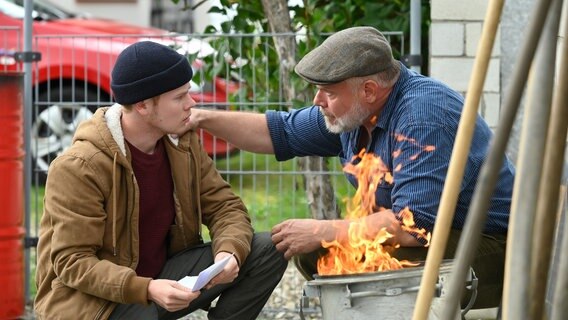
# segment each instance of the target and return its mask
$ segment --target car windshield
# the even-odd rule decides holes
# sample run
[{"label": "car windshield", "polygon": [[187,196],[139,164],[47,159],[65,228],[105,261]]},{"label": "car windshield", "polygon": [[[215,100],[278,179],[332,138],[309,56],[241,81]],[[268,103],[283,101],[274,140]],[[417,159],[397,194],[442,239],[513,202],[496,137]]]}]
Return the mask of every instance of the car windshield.
[{"label": "car windshield", "polygon": [[[42,20],[65,19],[76,17],[77,15],[61,8],[50,2],[42,0],[41,1],[35,0],[33,1],[33,9],[32,16],[34,20]],[[3,13],[16,19],[23,19],[25,14],[24,7],[24,0],[0,0],[0,11]]]}]

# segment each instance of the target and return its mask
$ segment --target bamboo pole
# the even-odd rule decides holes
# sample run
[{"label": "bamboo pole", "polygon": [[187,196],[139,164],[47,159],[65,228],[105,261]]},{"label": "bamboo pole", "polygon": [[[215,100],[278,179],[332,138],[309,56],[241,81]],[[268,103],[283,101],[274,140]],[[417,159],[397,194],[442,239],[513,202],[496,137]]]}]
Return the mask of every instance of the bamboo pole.
[{"label": "bamboo pole", "polygon": [[[568,73],[566,71],[568,67],[568,42],[564,37],[560,57],[559,70],[564,72],[559,72],[557,85],[554,98],[554,107],[552,112],[553,126],[549,134],[552,142],[558,146],[557,151],[564,155],[566,144],[566,138],[568,127],[568,89]],[[564,319],[568,313],[568,275],[566,271],[568,268],[568,242],[568,223],[566,220],[568,217],[568,212],[563,212],[562,220],[565,228],[559,230],[562,234],[562,242],[558,251],[560,258],[558,266],[559,273],[555,284],[551,315],[551,320],[559,320]],[[565,38],[568,33],[568,3],[565,2],[563,16],[563,34]],[[562,161],[552,163],[552,158],[550,167],[562,166]],[[567,191],[563,196],[566,201],[568,201]],[[568,208],[568,204],[564,204],[564,209]],[[558,157],[553,160],[562,160]],[[550,147],[554,150],[554,145]],[[556,127],[558,121],[558,129]],[[562,224],[558,227],[561,228]]]},{"label": "bamboo pole", "polygon": [[[544,152],[544,157],[538,192],[533,233],[532,239],[527,233],[526,240],[532,240],[532,251],[526,255],[530,269],[529,296],[525,299],[529,300],[529,319],[539,320],[544,318],[544,308],[548,275],[553,246],[554,227],[557,220],[556,218],[564,155],[564,148],[566,140],[566,125],[568,121],[568,115],[562,111],[568,109],[558,100],[558,96],[564,94],[558,91],[567,91],[558,84],[555,89],[555,97],[546,140],[543,144]],[[550,63],[556,61],[557,38],[562,10],[562,0],[554,0],[551,5],[537,56],[537,66],[550,76],[535,79],[539,82],[537,90],[547,97],[551,97],[550,101],[542,101],[542,106],[549,106],[552,101],[552,88],[554,88],[554,69],[557,63]],[[539,108],[538,112],[548,110]],[[539,150],[530,150],[535,153]]]},{"label": "bamboo pole", "polygon": [[473,67],[473,71],[460,121],[448,170],[447,178],[442,194],[431,243],[426,259],[424,273],[422,277],[413,316],[414,320],[427,319],[434,292],[440,266],[444,253],[455,210],[458,195],[463,178],[465,165],[471,144],[480,99],[501,14],[504,0],[489,1],[489,3],[479,45]]},{"label": "bamboo pole", "polygon": [[[553,298],[551,314],[550,320],[565,320],[568,313],[568,274],[566,271],[568,268],[568,255],[565,253],[568,252],[568,223],[566,220],[568,216],[565,211],[560,224],[562,228],[558,231],[562,232],[562,242],[560,245],[560,260],[558,266],[559,271],[555,287]],[[568,201],[568,196],[564,194],[566,201]],[[567,205],[565,203],[565,209]]]},{"label": "bamboo pole", "polygon": [[[538,49],[531,70],[531,79],[529,86],[521,135],[517,174],[516,176],[509,225],[506,260],[505,265],[505,280],[508,303],[506,315],[512,319],[536,319],[529,316],[529,310],[540,301],[531,301],[531,286],[534,281],[530,276],[534,274],[531,265],[531,257],[534,232],[534,226],[539,194],[538,190],[542,175],[546,137],[551,105],[556,52],[556,37],[558,30],[558,21],[555,17],[559,11],[560,0],[553,0],[549,9],[544,29],[541,35]],[[546,251],[550,252],[548,248],[537,248],[542,252]]]},{"label": "bamboo pole", "polygon": [[503,107],[503,111],[485,162],[481,170],[463,231],[461,236],[448,286],[446,306],[442,319],[451,319],[456,316],[453,306],[459,305],[466,277],[477,248],[480,236],[485,220],[490,198],[494,190],[498,174],[503,162],[506,147],[512,126],[514,122],[528,74],[529,68],[535,52],[539,36],[543,26],[545,17],[550,4],[550,0],[540,0],[537,4],[528,28],[526,37],[517,63],[514,70],[512,79],[506,95]]},{"label": "bamboo pole", "polygon": [[[544,141],[536,137],[541,135],[541,116],[536,108],[548,108],[550,104],[536,99],[527,107],[534,112],[527,112],[527,118],[523,129],[524,141],[521,147],[518,174],[515,183],[515,189],[509,227],[509,240],[507,244],[507,254],[505,264],[505,272],[503,302],[503,311],[504,319],[517,319],[526,318],[531,308],[531,277],[532,273],[531,266],[531,258],[534,222],[538,200],[538,191],[533,190],[535,186],[540,186],[544,148]],[[541,33],[541,45],[534,69],[536,74],[545,67],[546,61],[543,59],[550,59],[551,53],[553,62],[556,52],[548,53],[548,57],[538,57],[546,50],[555,47],[558,28],[556,23],[556,32],[551,31],[555,13],[551,10],[558,10],[554,4],[549,7],[545,31]],[[545,80],[537,75],[533,85],[535,89],[529,93],[540,92],[553,87],[552,80]],[[541,86],[545,81],[546,87]],[[532,129],[537,134],[531,133]],[[540,250],[547,250],[545,247]],[[543,107],[542,103],[547,103]]]}]

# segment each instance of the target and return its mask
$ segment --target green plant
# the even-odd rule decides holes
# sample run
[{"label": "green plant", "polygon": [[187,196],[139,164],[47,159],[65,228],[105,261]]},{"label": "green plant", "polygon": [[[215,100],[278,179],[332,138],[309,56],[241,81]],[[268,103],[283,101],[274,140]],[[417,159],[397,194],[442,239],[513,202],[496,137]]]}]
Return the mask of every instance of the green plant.
[{"label": "green plant", "polygon": [[[301,174],[297,170],[296,160],[281,162],[276,161],[273,155],[259,155],[242,151],[238,155],[225,159],[216,161],[217,168],[231,185],[235,193],[241,197],[247,206],[255,229],[259,231],[268,231],[275,225],[284,220],[292,218],[309,218],[310,216]],[[351,196],[354,190],[342,175],[340,164],[334,161],[329,174],[333,175],[335,194],[339,204],[344,210],[344,198]]]},{"label": "green plant", "polygon": [[[365,25],[375,27],[383,31],[401,31],[406,35],[402,38],[390,38],[395,58],[401,58],[400,48],[410,48],[410,1],[402,0],[383,0],[379,1],[353,0],[340,1],[324,0],[304,0],[302,5],[288,6],[292,22],[292,26],[297,42],[297,55],[299,59],[321,42],[329,34],[348,27]],[[198,83],[203,75],[207,80],[218,74],[229,78],[230,72],[225,61],[228,57],[243,59],[249,61],[263,61],[262,65],[239,68],[238,72],[243,84],[239,92],[232,96],[233,101],[255,101],[278,102],[280,97],[280,85],[282,80],[291,81],[297,92],[301,92],[310,85],[293,74],[291,79],[280,79],[279,69],[280,61],[270,37],[248,36],[242,37],[215,38],[210,43],[220,54],[204,58],[204,63],[212,67],[206,69],[204,73],[195,76]],[[260,0],[241,1],[231,0],[221,0],[219,6],[212,6],[209,12],[234,17],[220,25],[219,29],[211,25],[205,28],[205,33],[214,34],[227,34],[258,35],[270,32],[267,19]],[[422,56],[427,57],[428,50],[429,14],[429,1],[422,1]],[[291,102],[293,107],[301,107],[310,102],[300,99]],[[428,70],[428,59],[423,58],[422,70]],[[194,8],[206,1],[200,1]],[[245,104],[244,109],[252,109]],[[180,0],[171,0],[178,4]],[[263,107],[256,110],[263,112]],[[262,86],[255,85],[262,82]]]},{"label": "green plant", "polygon": [[[32,186],[30,193],[30,224],[31,232],[26,236],[34,237],[38,235],[36,231],[39,227],[39,223],[43,210],[43,201],[45,190],[44,185],[40,186]],[[30,270],[29,289],[30,297],[35,297],[37,289],[35,285],[36,259],[36,250],[29,250],[30,254]]]}]

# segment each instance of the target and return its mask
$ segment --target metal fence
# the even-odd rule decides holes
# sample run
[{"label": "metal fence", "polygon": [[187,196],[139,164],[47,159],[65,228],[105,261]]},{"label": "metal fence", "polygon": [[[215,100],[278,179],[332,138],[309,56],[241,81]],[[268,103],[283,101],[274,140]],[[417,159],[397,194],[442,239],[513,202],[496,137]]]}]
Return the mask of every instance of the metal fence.
[{"label": "metal fence", "polygon": [[[32,50],[41,52],[42,60],[33,63],[33,104],[31,128],[32,186],[29,191],[30,211],[25,218],[27,228],[26,257],[29,268],[26,272],[26,301],[32,301],[35,293],[34,277],[35,271],[35,247],[42,210],[45,177],[50,162],[70,145],[77,124],[93,115],[96,108],[112,104],[110,92],[110,71],[119,52],[130,43],[142,40],[159,41],[189,54],[193,60],[195,74],[192,93],[199,107],[263,112],[268,109],[284,110],[301,105],[310,105],[311,97],[301,101],[283,101],[282,86],[285,81],[292,81],[279,76],[279,69],[265,57],[276,56],[272,37],[294,37],[297,41],[306,36],[294,34],[199,35],[137,36],[132,35],[110,36],[34,36]],[[288,218],[302,218],[310,216],[302,176],[305,172],[299,169],[296,160],[278,163],[273,156],[253,154],[239,150],[201,130],[202,141],[221,173],[243,199],[250,212],[255,231],[267,231],[278,222]],[[0,71],[24,70],[14,59],[14,53],[22,50],[21,41],[10,40],[21,36],[18,30],[0,27]],[[351,189],[343,175],[338,159],[318,159],[327,162],[330,171],[309,172],[313,175],[330,175],[338,203],[342,204],[342,199],[351,195]],[[295,311],[297,304],[283,303],[284,298],[275,296],[270,299],[276,303],[266,307],[276,311]],[[399,45],[395,50],[401,56],[404,52],[404,38],[402,32],[386,32],[386,36]],[[244,49],[251,46],[256,49],[252,54]],[[278,289],[273,295],[287,294]],[[302,288],[295,288],[298,294]],[[278,80],[274,83],[271,76]]]}]

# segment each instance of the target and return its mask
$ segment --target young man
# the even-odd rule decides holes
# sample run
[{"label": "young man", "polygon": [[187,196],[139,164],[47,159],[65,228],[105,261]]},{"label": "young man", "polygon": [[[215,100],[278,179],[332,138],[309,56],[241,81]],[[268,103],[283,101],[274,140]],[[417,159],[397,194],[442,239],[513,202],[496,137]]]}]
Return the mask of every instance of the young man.
[{"label": "young man", "polygon": [[[393,58],[390,44],[379,31],[370,27],[354,27],[335,33],[303,58],[295,68],[297,74],[318,88],[312,106],[289,112],[268,112],[264,115],[255,113],[196,110],[191,120],[192,125],[204,128],[244,150],[262,153],[273,153],[281,161],[298,156],[339,156],[343,164],[348,164],[363,149],[380,157],[393,176],[393,183],[382,182],[376,189],[376,213],[365,217],[377,232],[384,227],[394,236],[390,241],[401,246],[395,253],[396,258],[424,261],[428,249],[412,235],[401,229],[399,213],[407,207],[412,211],[417,226],[432,232],[463,106],[463,97],[442,83],[409,70]],[[507,159],[503,164],[496,189],[490,204],[486,226],[473,266],[480,282],[475,308],[494,307],[500,303],[504,268],[505,244],[515,169]],[[346,234],[350,221],[321,221],[310,219],[292,219],[276,225],[271,232],[273,241],[286,258],[294,257],[297,266],[307,279],[317,272],[315,263],[322,252],[321,243]],[[472,145],[458,199],[453,226],[447,246],[445,259],[454,256],[481,166],[487,152],[492,133],[486,123],[479,116],[476,121]],[[433,152],[421,152],[425,146],[436,146]],[[346,176],[355,187],[358,183],[353,176]]]},{"label": "young man", "polygon": [[[214,164],[203,149],[194,130],[186,133],[194,101],[189,94],[192,70],[186,58],[167,46],[144,40],[127,47],[119,56],[113,69],[111,86],[117,103],[110,107],[98,109],[92,119],[81,124],[76,132],[72,146],[51,164],[46,185],[44,207],[40,229],[36,282],[38,289],[35,302],[35,311],[39,319],[176,319],[199,308],[209,309],[209,319],[255,319],[284,273],[287,263],[271,242],[269,234],[254,234],[246,208],[215,169]],[[187,275],[196,275],[213,263],[227,257],[229,261],[222,272],[210,281],[204,290],[193,292],[176,281]],[[201,224],[208,226],[212,242],[203,244]],[[209,308],[212,301],[219,296],[215,308]]]}]

